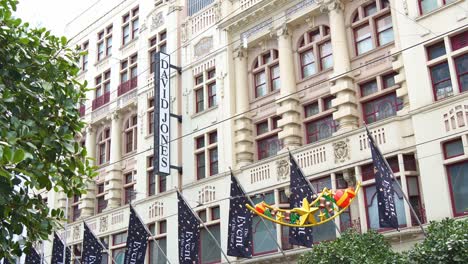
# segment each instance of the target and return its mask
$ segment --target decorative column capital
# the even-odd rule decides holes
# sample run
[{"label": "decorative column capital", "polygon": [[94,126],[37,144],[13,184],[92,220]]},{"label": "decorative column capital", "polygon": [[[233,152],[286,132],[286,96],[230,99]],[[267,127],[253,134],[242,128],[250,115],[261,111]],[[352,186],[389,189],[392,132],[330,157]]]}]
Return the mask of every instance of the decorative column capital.
[{"label": "decorative column capital", "polygon": [[90,124],[88,125],[87,125],[85,129],[86,133],[86,134],[90,134],[96,131],[96,129]]},{"label": "decorative column capital", "polygon": [[316,0],[316,2],[320,7],[321,12],[329,12],[331,11],[341,9],[339,10],[344,10],[344,5],[342,2],[342,0]]},{"label": "decorative column capital", "polygon": [[279,38],[279,36],[283,36],[285,37],[290,36],[290,30],[287,24],[285,23],[284,22],[281,26],[276,29],[276,34]]},{"label": "decorative column capital", "polygon": [[120,116],[119,117],[119,112],[117,111],[113,111],[115,112],[111,113],[110,118],[112,120],[117,120]]},{"label": "decorative column capital", "polygon": [[246,58],[247,53],[247,49],[242,46],[242,44],[240,45],[234,49],[233,53],[233,57],[238,59]]}]

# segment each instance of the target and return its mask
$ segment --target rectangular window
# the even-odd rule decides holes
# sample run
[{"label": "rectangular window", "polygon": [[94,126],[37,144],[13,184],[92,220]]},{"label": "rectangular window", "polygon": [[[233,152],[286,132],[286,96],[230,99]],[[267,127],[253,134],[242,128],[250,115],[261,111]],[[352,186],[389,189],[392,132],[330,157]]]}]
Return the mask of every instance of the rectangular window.
[{"label": "rectangular window", "polygon": [[393,116],[395,116],[397,111],[401,110],[402,106],[402,103],[400,99],[396,97],[396,92],[391,93],[373,100],[363,103],[364,118],[367,124],[373,123],[386,118]]},{"label": "rectangular window", "polygon": [[[313,229],[313,234],[314,242],[326,241],[333,240],[336,238],[336,233],[335,226],[333,222],[334,221],[330,221]],[[311,181],[311,183],[316,190],[323,190],[325,187],[329,189],[332,189],[331,182],[332,184],[331,177],[325,177],[327,178],[323,178]]]},{"label": "rectangular window", "polygon": [[149,135],[153,134],[154,128],[154,98],[150,98],[148,102],[148,135]]},{"label": "rectangular window", "polygon": [[127,237],[127,232],[123,232],[118,234],[113,235],[113,246],[118,245],[126,243]]},{"label": "rectangular window", "polygon": [[465,47],[468,46],[468,31],[465,31],[461,33],[450,38],[452,49],[452,51],[454,51]]},{"label": "rectangular window", "polygon": [[[411,205],[414,209],[418,218],[419,218],[422,223],[425,223],[426,221],[424,218],[425,214],[424,214],[419,189],[418,178],[416,177],[407,177],[408,198]],[[412,213],[411,216],[411,222],[413,226],[418,225],[418,223],[416,219]]]},{"label": "rectangular window", "polygon": [[204,136],[200,136],[202,137],[199,137],[195,139],[196,143],[196,149],[199,149],[204,147],[205,145]]},{"label": "rectangular window", "polygon": [[376,93],[378,90],[377,82],[375,79],[373,80],[360,85],[361,95],[363,97]]},{"label": "rectangular window", "polygon": [[420,12],[421,14],[425,14],[430,12],[438,8],[438,4],[437,1],[439,0],[419,0],[419,4]]},{"label": "rectangular window", "polygon": [[210,149],[209,152],[210,174],[211,175],[209,176],[218,174],[218,152],[217,148],[213,148],[215,149]]},{"label": "rectangular window", "polygon": [[206,222],[207,220],[207,214],[206,210],[202,210],[197,212],[198,216],[202,221],[202,222]]},{"label": "rectangular window", "polygon": [[333,55],[332,50],[331,41],[328,41],[323,44],[319,46],[320,50],[320,57],[322,70],[324,70],[332,67],[333,65]]},{"label": "rectangular window", "polygon": [[261,135],[268,132],[269,130],[268,124],[268,120],[261,122],[256,125],[257,129],[257,135]]},{"label": "rectangular window", "polygon": [[437,65],[430,67],[431,78],[435,100],[440,100],[453,95],[453,91],[450,76],[449,67],[447,62],[444,62]]},{"label": "rectangular window", "polygon": [[266,79],[265,75],[265,71],[262,71],[255,74],[255,97],[261,97],[266,95],[267,93]]},{"label": "rectangular window", "polygon": [[205,159],[205,153],[203,152],[196,155],[197,175],[197,179],[202,179],[206,177],[205,170],[206,172]]},{"label": "rectangular window", "polygon": [[211,210],[211,220],[216,220],[220,219],[220,207],[218,206],[214,207],[212,207]]},{"label": "rectangular window", "polygon": [[161,237],[163,238],[158,238],[156,239],[156,243],[152,238],[149,242],[149,263],[152,264],[163,264],[167,263],[167,259],[163,256],[167,254],[167,241],[166,237]]},{"label": "rectangular window", "polygon": [[428,58],[428,60],[432,60],[436,58],[440,57],[446,54],[446,51],[445,46],[443,41],[440,42],[427,47],[426,49]]},{"label": "rectangular window", "polygon": [[457,138],[457,139],[452,140],[443,144],[444,154],[444,158],[447,159],[459,156],[464,155],[464,148],[463,143],[461,138]]},{"label": "rectangular window", "polygon": [[191,16],[203,9],[212,3],[213,3],[214,0],[188,0],[187,3],[187,10],[188,16]]},{"label": "rectangular window", "polygon": [[328,110],[332,108],[332,100],[336,98],[333,96],[329,96],[323,99],[323,111],[324,111]]},{"label": "rectangular window", "polygon": [[468,54],[465,54],[461,56],[456,58],[455,59],[455,63],[457,78],[460,90],[460,92],[464,92],[468,90]]},{"label": "rectangular window", "polygon": [[208,85],[208,107],[213,107],[217,105],[216,87],[216,82],[213,83],[209,84]]},{"label": "rectangular window", "polygon": [[[221,263],[221,249],[219,249],[216,243],[206,230],[203,228],[200,233],[200,242],[201,252],[200,257],[201,263]],[[208,226],[209,231],[212,233],[216,240],[220,243],[220,237],[221,233],[219,224],[217,224]]]},{"label": "rectangular window", "polygon": [[395,85],[395,77],[396,73],[389,73],[391,74],[384,75],[382,78],[383,83],[383,87],[384,89],[392,87]]},{"label": "rectangular window", "polygon": [[319,106],[318,102],[314,102],[310,104],[309,104],[304,107],[305,116],[306,118],[317,114],[319,113]]},{"label": "rectangular window", "polygon": [[369,24],[366,24],[360,27],[359,27],[354,30],[354,34],[356,46],[356,51],[358,55],[362,54],[369,51],[373,49],[373,45],[371,35],[371,30]]},{"label": "rectangular window", "polygon": [[276,91],[280,89],[280,69],[278,64],[276,65],[275,65],[270,68],[271,82],[272,87],[271,85],[273,91]]},{"label": "rectangular window", "polygon": [[196,97],[196,113],[204,111],[204,93],[203,88],[201,88],[195,91]]},{"label": "rectangular window", "polygon": [[159,193],[163,193],[163,192],[167,191],[167,176],[161,175],[157,176],[159,177]]},{"label": "rectangular window", "polygon": [[258,153],[258,158],[259,160],[267,158],[276,155],[279,150],[281,149],[280,142],[277,135],[273,135],[275,136],[268,137],[257,141]]},{"label": "rectangular window", "polygon": [[137,7],[132,10],[132,11],[125,14],[122,18],[122,46],[124,46],[134,39],[138,36],[139,28],[139,16],[138,18],[139,8]]},{"label": "rectangular window", "polygon": [[81,52],[85,52],[84,53],[81,58],[81,69],[82,71],[86,71],[88,68],[88,52],[89,42],[87,41],[81,45]]},{"label": "rectangular window", "polygon": [[[268,228],[274,234],[276,234],[276,224],[269,221],[265,221],[266,225],[263,223],[262,219],[258,216],[254,216],[252,220],[253,242],[253,255],[259,255],[277,252],[276,237],[275,235],[274,241],[269,234]],[[269,204],[274,204],[275,200],[273,192],[270,192],[260,196],[251,197],[254,203],[258,203],[264,201]]]},{"label": "rectangular window", "polygon": [[394,41],[394,36],[392,23],[392,19],[390,14],[387,15],[381,18],[377,19],[376,23],[377,27],[377,35],[378,45],[381,46]]},{"label": "rectangular window", "polygon": [[468,195],[465,193],[468,188],[468,161],[464,161],[459,163],[447,166],[450,192],[451,193],[452,205],[454,216],[462,216],[468,214]]},{"label": "rectangular window", "polygon": [[337,122],[333,120],[333,119],[332,115],[331,115],[324,118],[317,120],[312,121],[306,124],[307,143],[311,143],[324,139],[331,137],[334,132],[336,132],[337,128]]},{"label": "rectangular window", "polygon": [[153,161],[153,156],[151,156],[147,158],[147,169],[148,187],[148,195],[151,196],[156,194],[156,188],[155,175],[153,175],[154,171],[153,170],[153,165],[154,159]]},{"label": "rectangular window", "polygon": [[368,5],[364,7],[364,16],[367,17],[372,15],[376,13],[377,13],[377,7],[375,2],[372,2],[374,3]]},{"label": "rectangular window", "polygon": [[217,143],[217,131],[209,133],[209,144],[212,144]]},{"label": "rectangular window", "polygon": [[312,75],[316,73],[315,58],[315,56],[312,49],[302,52],[300,56],[302,73],[302,77],[305,78]]}]

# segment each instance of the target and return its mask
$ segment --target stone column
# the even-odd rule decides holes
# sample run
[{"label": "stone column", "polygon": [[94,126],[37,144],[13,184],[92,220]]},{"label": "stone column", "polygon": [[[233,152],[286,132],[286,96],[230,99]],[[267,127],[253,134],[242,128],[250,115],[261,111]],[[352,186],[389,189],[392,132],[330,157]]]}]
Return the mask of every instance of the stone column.
[{"label": "stone column", "polygon": [[252,163],[254,154],[253,149],[253,126],[250,112],[246,112],[249,110],[249,91],[247,59],[246,52],[243,48],[239,47],[235,52],[234,56],[235,70],[235,88],[234,86],[236,100],[235,101],[236,116],[234,119],[234,139],[235,143],[234,147],[236,163],[238,168]]},{"label": "stone column", "polygon": [[283,143],[283,150],[298,148],[301,144],[301,134],[300,111],[300,103],[297,94],[295,68],[293,57],[293,53],[291,36],[285,23],[281,28],[277,30],[278,41],[279,61],[281,86],[280,93],[280,100],[277,101],[278,106],[277,113],[281,118],[278,122],[278,126],[281,127],[281,132],[279,132],[278,137]]},{"label": "stone column", "polygon": [[105,189],[107,192],[105,199],[109,202],[106,209],[110,209],[118,207],[121,205],[122,181],[121,161],[122,155],[121,151],[122,141],[122,122],[121,117],[118,112],[114,112],[111,116],[112,123],[111,128],[111,144],[109,165],[106,170],[107,174],[106,179],[107,184],[105,185]]},{"label": "stone column", "polygon": [[317,0],[317,3],[321,5],[322,12],[328,12],[330,24],[331,41],[334,61],[334,71],[333,76],[340,76],[332,81],[331,93],[337,97],[332,102],[332,106],[338,109],[333,114],[333,118],[339,122],[339,132],[344,132],[349,131],[358,127],[359,115],[357,109],[357,100],[353,80],[350,73],[344,74],[351,70],[350,57],[347,43],[344,13],[344,5],[341,0]]},{"label": "stone column", "polygon": [[[81,212],[81,217],[84,218],[94,215],[95,203],[95,197],[96,185],[94,180],[87,184],[86,189],[87,193],[81,196],[81,202],[79,206]],[[86,129],[86,138],[85,145],[87,153],[87,157],[92,159],[89,162],[90,166],[94,166],[94,161],[96,157],[96,137],[95,130],[90,125]]]}]

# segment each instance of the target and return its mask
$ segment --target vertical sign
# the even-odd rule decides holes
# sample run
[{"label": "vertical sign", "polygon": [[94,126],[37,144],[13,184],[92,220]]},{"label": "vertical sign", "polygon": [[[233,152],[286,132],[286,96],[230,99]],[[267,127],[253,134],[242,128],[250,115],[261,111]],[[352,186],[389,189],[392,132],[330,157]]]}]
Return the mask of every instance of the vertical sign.
[{"label": "vertical sign", "polygon": [[170,55],[162,52],[157,52],[155,55],[155,74],[154,78],[155,88],[154,95],[155,93],[154,136],[154,166],[155,173],[164,176],[169,175],[170,171]]}]

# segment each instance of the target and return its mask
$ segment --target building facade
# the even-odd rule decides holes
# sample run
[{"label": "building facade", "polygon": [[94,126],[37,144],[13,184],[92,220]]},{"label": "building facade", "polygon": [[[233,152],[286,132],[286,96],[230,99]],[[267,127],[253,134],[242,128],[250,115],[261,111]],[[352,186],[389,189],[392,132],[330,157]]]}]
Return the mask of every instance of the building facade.
[{"label": "building facade", "polygon": [[[405,193],[423,223],[448,217],[462,218],[468,214],[468,83],[467,1],[463,0],[173,0],[129,0],[120,2],[103,0],[68,24],[68,37],[88,55],[81,56],[79,80],[94,88],[80,107],[83,119],[88,124],[80,139],[98,168],[98,176],[88,187],[88,193],[69,199],[67,231],[58,231],[73,248],[74,255],[80,256],[84,220],[108,247],[109,255],[103,263],[122,263],[129,215],[128,203],[132,203],[155,237],[148,246],[147,263],[166,263],[155,244],[157,240],[172,264],[178,262],[177,198],[175,189],[179,188],[225,250],[227,245],[230,179],[231,169],[254,201],[264,200],[279,206],[289,207],[289,168],[287,152],[291,151],[316,189],[353,187],[358,180],[363,184],[356,200],[335,222],[324,225],[314,229],[315,242],[334,239],[345,229],[354,228],[363,233],[372,228],[381,231],[397,250],[405,250],[424,237],[403,198]],[[171,63],[182,68],[181,72],[171,71],[171,112],[182,116],[182,123],[172,118],[171,165],[182,167],[182,171],[172,170],[170,176],[153,175],[154,55],[158,50],[171,54]],[[402,186],[395,195],[400,231],[379,229],[374,173],[363,123],[366,123]],[[253,223],[253,259],[229,258],[234,263],[285,263],[283,252],[292,262],[306,249],[288,244],[288,228],[273,224],[266,226],[255,216]],[[200,247],[201,263],[222,263],[226,262],[213,240],[202,229]],[[66,209],[66,199],[62,193],[48,193],[50,207]],[[46,243],[45,256],[50,255],[51,245]]]}]

